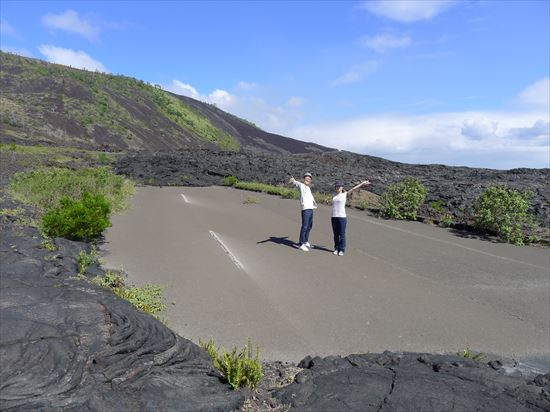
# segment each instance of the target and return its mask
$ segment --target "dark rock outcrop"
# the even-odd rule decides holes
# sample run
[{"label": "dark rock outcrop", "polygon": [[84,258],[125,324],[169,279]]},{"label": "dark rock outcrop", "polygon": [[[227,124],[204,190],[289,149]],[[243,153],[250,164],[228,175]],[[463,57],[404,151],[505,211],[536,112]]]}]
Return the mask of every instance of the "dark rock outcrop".
[{"label": "dark rock outcrop", "polygon": [[437,200],[442,200],[449,211],[457,217],[468,217],[474,200],[488,187],[497,184],[505,184],[512,188],[522,191],[531,190],[534,195],[532,202],[534,212],[538,221],[546,226],[550,220],[550,169],[526,169],[500,170],[445,166],[441,165],[414,165],[395,162],[376,157],[345,152],[336,152],[282,155],[244,151],[238,153],[204,150],[182,150],[169,153],[160,153],[152,154],[142,153],[125,156],[119,159],[116,168],[118,172],[132,177],[146,184],[161,185],[192,185],[199,186],[220,184],[223,177],[233,175],[244,181],[258,181],[271,184],[286,184],[289,174],[298,177],[307,171],[314,175],[314,190],[330,192],[336,179],[342,179],[349,185],[367,178],[373,183],[368,189],[380,196],[390,184],[398,182],[409,175],[418,179],[428,188],[427,203]]},{"label": "dark rock outcrop", "polygon": [[[28,228],[17,228],[5,218],[1,218],[0,264],[0,410],[78,410],[135,411],[139,410],[226,411],[234,409],[244,402],[245,393],[231,390],[214,368],[208,354],[191,342],[177,335],[156,319],[135,309],[130,303],[120,299],[109,291],[74,276],[79,272],[76,256],[80,250],[89,250],[89,245],[59,239],[55,241],[57,251],[47,251],[41,245],[42,239],[36,230]],[[92,272],[99,273],[97,267]]]},{"label": "dark rock outcrop", "polygon": [[291,411],[492,411],[498,412],[541,411],[550,411],[550,386],[548,382],[549,374],[527,379],[510,376],[486,364],[456,356],[409,353],[401,354],[386,352],[382,354],[351,355],[346,357],[306,358],[298,365],[307,369],[298,374],[292,384],[274,392],[274,397],[284,404],[291,404]]}]

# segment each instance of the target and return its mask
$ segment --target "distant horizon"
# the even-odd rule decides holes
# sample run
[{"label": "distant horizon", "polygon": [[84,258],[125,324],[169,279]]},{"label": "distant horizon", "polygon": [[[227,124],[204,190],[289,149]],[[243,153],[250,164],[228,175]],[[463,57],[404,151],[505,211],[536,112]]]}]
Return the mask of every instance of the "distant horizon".
[{"label": "distant horizon", "polygon": [[166,90],[210,103],[225,111],[255,123],[265,131],[333,148],[410,164],[438,164],[506,170],[517,168],[550,168],[550,2],[530,1],[485,2],[429,1],[307,2],[90,2],[2,1],[0,48],[4,51],[73,67],[124,75],[159,85]]}]

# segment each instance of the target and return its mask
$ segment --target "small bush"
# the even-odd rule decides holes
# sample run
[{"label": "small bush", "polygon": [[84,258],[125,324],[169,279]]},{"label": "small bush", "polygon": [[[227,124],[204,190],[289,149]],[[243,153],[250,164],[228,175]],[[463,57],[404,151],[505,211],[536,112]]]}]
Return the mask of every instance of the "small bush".
[{"label": "small bush", "polygon": [[488,188],[474,203],[474,224],[479,229],[495,233],[504,240],[518,245],[522,245],[533,240],[528,234],[534,227],[534,216],[528,212],[530,205],[530,201],[533,195],[531,192],[521,192],[511,189],[504,185],[497,185]]},{"label": "small bush", "polygon": [[457,352],[457,355],[467,359],[471,359],[480,362],[485,356],[484,354],[480,352],[479,353],[475,353],[469,348],[467,348],[460,352]]},{"label": "small bush", "polygon": [[253,358],[251,341],[249,339],[242,350],[238,354],[235,346],[231,352],[226,352],[224,348],[215,348],[212,337],[207,344],[199,340],[199,344],[203,349],[209,353],[213,360],[214,365],[226,379],[234,390],[240,387],[245,387],[256,388],[263,375],[263,371],[260,356],[259,346],[256,349],[256,354]]},{"label": "small bush", "polygon": [[111,206],[102,194],[93,196],[85,192],[81,201],[76,201],[67,197],[62,198],[60,206],[49,211],[43,216],[42,223],[43,230],[46,235],[52,237],[62,237],[73,240],[90,240],[99,236],[106,228],[111,226],[110,220]]},{"label": "small bush", "polygon": [[89,254],[84,250],[81,250],[77,256],[77,260],[79,267],[79,274],[84,275],[88,267],[93,264],[98,262],[98,258],[97,253],[95,247],[92,246],[91,250]]},{"label": "small bush", "polygon": [[227,176],[223,178],[222,183],[222,185],[227,186],[233,186],[239,181],[237,177],[233,175],[229,176]]},{"label": "small bush", "polygon": [[418,180],[411,177],[408,177],[399,183],[392,184],[385,193],[381,196],[380,201],[381,213],[385,216],[396,219],[405,219],[416,220],[418,209],[425,199],[428,190]]}]

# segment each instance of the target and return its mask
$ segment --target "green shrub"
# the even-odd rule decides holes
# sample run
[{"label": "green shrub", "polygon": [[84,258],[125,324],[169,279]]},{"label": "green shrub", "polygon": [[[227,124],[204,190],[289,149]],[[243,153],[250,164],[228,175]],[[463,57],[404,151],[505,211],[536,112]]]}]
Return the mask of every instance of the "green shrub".
[{"label": "green shrub", "polygon": [[407,177],[403,181],[391,185],[386,192],[382,194],[380,201],[381,213],[385,216],[396,219],[405,219],[416,220],[418,209],[424,201],[428,190],[418,180],[411,177]]},{"label": "green shrub", "polygon": [[232,175],[231,176],[227,176],[223,178],[222,183],[222,185],[227,186],[233,186],[238,182],[238,178],[236,176]]},{"label": "green shrub", "polygon": [[226,379],[234,390],[240,387],[245,387],[256,388],[263,375],[263,369],[261,364],[259,347],[256,348],[256,354],[253,358],[251,341],[248,339],[243,349],[238,354],[235,346],[231,352],[226,352],[224,348],[215,348],[212,337],[207,344],[199,339],[199,344],[203,349],[209,353],[213,360],[214,365]]},{"label": "green shrub", "polygon": [[479,229],[495,233],[504,240],[518,245],[522,245],[533,240],[528,234],[534,227],[534,217],[528,210],[530,206],[530,201],[533,195],[531,192],[521,192],[511,189],[504,185],[497,185],[488,188],[474,203],[474,224]]},{"label": "green shrub", "polygon": [[85,192],[81,201],[76,201],[66,197],[61,199],[61,206],[48,211],[43,217],[42,222],[42,227],[45,234],[51,237],[62,237],[73,240],[90,240],[99,236],[107,227],[111,226],[110,219],[111,207],[103,195],[92,195]]},{"label": "green shrub", "polygon": [[95,195],[102,194],[108,199],[114,212],[127,208],[126,200],[134,191],[134,184],[129,180],[113,173],[106,167],[88,168],[75,170],[53,167],[22,173],[17,173],[10,183],[9,190],[15,199],[27,204],[37,207],[40,214],[59,206],[62,198],[67,197],[73,200],[80,200],[85,192]]}]

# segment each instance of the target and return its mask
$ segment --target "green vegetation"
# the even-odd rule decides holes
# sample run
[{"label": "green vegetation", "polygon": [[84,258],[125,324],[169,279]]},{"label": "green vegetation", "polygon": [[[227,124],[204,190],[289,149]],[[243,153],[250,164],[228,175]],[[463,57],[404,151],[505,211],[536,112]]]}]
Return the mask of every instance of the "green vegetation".
[{"label": "green vegetation", "polygon": [[98,257],[97,252],[94,246],[92,246],[89,254],[85,250],[81,250],[77,256],[77,260],[79,268],[79,274],[83,276],[86,272],[89,266],[98,262]]},{"label": "green vegetation", "polygon": [[38,215],[42,218],[41,227],[45,235],[54,237],[59,236],[76,240],[91,240],[97,238],[110,224],[110,217],[111,211],[119,211],[127,207],[126,201],[134,189],[133,183],[121,176],[115,175],[107,167],[89,168],[77,170],[64,169],[55,167],[38,169],[33,171],[16,174],[10,183],[8,189],[14,199],[35,207]]},{"label": "green vegetation", "polygon": [[247,196],[243,201],[242,203],[245,204],[254,204],[258,203],[258,199],[255,197],[251,196]]},{"label": "green vegetation", "polygon": [[92,282],[100,286],[111,289],[116,295],[128,301],[140,310],[151,315],[160,320],[159,314],[166,309],[165,299],[163,295],[163,287],[159,285],[149,284],[142,287],[126,287],[124,279],[121,275],[109,270],[104,276],[99,276],[92,279]]},{"label": "green vegetation", "polygon": [[450,227],[453,223],[453,215],[447,212],[444,202],[439,199],[430,203],[430,208],[435,215],[437,220],[439,220],[439,224],[444,227]]},{"label": "green vegetation", "polygon": [[194,111],[181,100],[161,89],[149,86],[144,89],[148,95],[155,103],[161,112],[167,117],[180,126],[191,131],[203,140],[217,144],[221,149],[236,151],[240,151],[240,145],[237,140],[227,133],[215,127],[208,118],[200,115]]},{"label": "green vegetation", "polygon": [[504,241],[520,245],[534,241],[534,237],[529,234],[534,229],[535,221],[534,216],[529,212],[530,202],[533,195],[531,192],[521,192],[511,189],[504,185],[497,185],[488,188],[474,203],[474,224],[479,229],[495,233]]},{"label": "green vegetation", "polygon": [[457,352],[457,355],[463,357],[467,359],[471,359],[477,361],[481,361],[485,356],[482,352],[475,353],[469,348],[467,348],[460,352]]},{"label": "green vegetation", "polygon": [[300,196],[298,190],[294,188],[288,188],[281,186],[277,186],[256,182],[248,182],[238,181],[232,186],[238,189],[246,190],[265,193],[274,195],[278,195],[284,198],[289,199],[299,199]]},{"label": "green vegetation", "polygon": [[259,382],[263,377],[263,371],[260,356],[260,351],[258,346],[256,349],[256,354],[253,358],[252,347],[250,338],[238,354],[235,346],[232,351],[228,352],[222,347],[215,348],[213,338],[210,338],[209,342],[205,342],[199,341],[199,345],[211,355],[214,365],[226,379],[234,390],[240,387],[245,387],[256,388]]},{"label": "green vegetation", "polygon": [[231,176],[227,176],[222,179],[222,185],[227,186],[233,186],[238,182],[238,178],[236,176],[232,175]]},{"label": "green vegetation", "polygon": [[362,210],[367,210],[369,206],[369,205],[368,201],[360,201],[356,206],[357,209]]},{"label": "green vegetation", "polygon": [[32,145],[33,146],[19,145],[14,143],[8,144],[4,144],[0,143],[0,153],[17,155],[22,154],[24,159],[31,166],[35,168],[41,164],[58,164],[63,165],[70,163],[81,165],[91,163],[109,164],[113,163],[119,153],[108,153],[97,151],[67,147]]},{"label": "green vegetation", "polygon": [[380,210],[383,215],[390,218],[416,220],[418,210],[424,201],[428,190],[417,180],[411,177],[406,177],[402,182],[390,185],[388,189],[380,198]]},{"label": "green vegetation", "polygon": [[74,170],[54,167],[52,168],[43,168],[28,172],[16,174],[9,185],[10,194],[18,201],[35,206],[41,214],[50,209],[59,207],[62,198],[68,198],[72,200],[80,200],[86,192],[92,195],[104,195],[114,212],[121,211],[127,207],[126,200],[134,191],[134,185],[131,181],[113,173],[107,167],[89,168]]},{"label": "green vegetation", "polygon": [[[114,146],[135,148],[148,147],[150,138],[157,135],[168,136],[171,144],[175,145],[190,137],[215,144],[223,149],[237,151],[241,149],[237,139],[215,126],[207,117],[172,94],[143,81],[124,76],[81,70],[1,52],[0,57],[2,66],[0,81],[8,85],[2,93],[0,105],[0,122],[8,126],[11,135],[21,139],[26,138],[30,129],[35,134],[57,143],[88,143],[100,134],[114,137]],[[66,123],[69,127],[54,126],[47,120],[54,112],[58,123]],[[32,93],[24,92],[31,89]]]},{"label": "green vegetation", "polygon": [[110,220],[111,206],[103,194],[92,195],[86,192],[82,195],[82,200],[73,200],[68,197],[63,197],[60,201],[60,206],[52,209],[45,213],[42,219],[42,227],[45,234],[52,237],[62,237],[73,240],[84,240],[88,241],[99,237],[106,228],[111,226]]},{"label": "green vegetation", "polygon": [[50,238],[47,238],[42,242],[41,247],[50,252],[58,251],[57,250],[57,249]]}]

